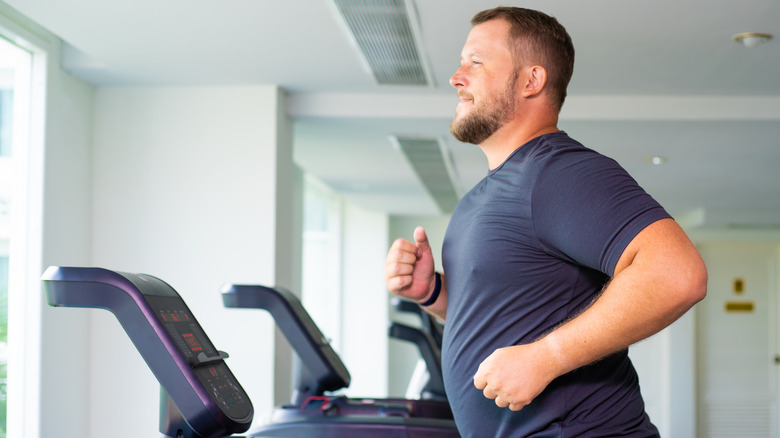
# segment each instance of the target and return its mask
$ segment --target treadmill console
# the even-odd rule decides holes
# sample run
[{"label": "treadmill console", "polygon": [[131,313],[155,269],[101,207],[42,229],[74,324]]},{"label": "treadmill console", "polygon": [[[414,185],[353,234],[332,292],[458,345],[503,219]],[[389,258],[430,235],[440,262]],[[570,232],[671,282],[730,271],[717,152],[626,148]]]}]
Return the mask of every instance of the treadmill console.
[{"label": "treadmill console", "polygon": [[100,308],[112,311],[158,380],[163,390],[160,429],[164,435],[174,437],[216,438],[246,431],[253,420],[253,407],[247,395],[224,362],[228,355],[216,349],[178,293],[162,280],[148,275],[117,272],[99,268],[61,267],[49,267],[42,276],[47,301],[51,306]]}]

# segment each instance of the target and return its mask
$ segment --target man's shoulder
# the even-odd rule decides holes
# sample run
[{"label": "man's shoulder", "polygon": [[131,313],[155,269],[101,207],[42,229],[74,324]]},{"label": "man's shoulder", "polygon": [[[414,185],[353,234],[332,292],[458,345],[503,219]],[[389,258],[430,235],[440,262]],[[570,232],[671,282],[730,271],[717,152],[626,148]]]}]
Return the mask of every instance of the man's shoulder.
[{"label": "man's shoulder", "polygon": [[584,145],[580,142],[570,137],[564,131],[560,131],[539,137],[537,141],[526,145],[521,150],[528,146],[526,150],[514,158],[515,166],[523,166],[527,169],[533,169],[533,173],[540,176],[545,175],[549,176],[556,180],[563,178],[564,180],[577,179],[591,174],[598,169],[612,169],[624,172],[623,168],[613,159],[599,152]]}]

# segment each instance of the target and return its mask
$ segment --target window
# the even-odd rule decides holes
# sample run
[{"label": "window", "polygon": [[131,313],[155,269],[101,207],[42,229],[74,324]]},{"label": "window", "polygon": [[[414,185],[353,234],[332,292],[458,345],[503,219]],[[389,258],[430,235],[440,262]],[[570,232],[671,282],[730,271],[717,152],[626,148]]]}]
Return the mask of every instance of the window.
[{"label": "window", "polygon": [[22,208],[26,202],[22,188],[27,177],[26,170],[26,157],[24,127],[27,123],[23,103],[18,96],[29,96],[30,76],[32,57],[30,53],[5,40],[0,37],[0,438],[7,437],[8,379],[8,367],[13,355],[8,347],[9,298],[18,266],[25,266],[16,262],[19,244],[24,242],[26,224],[20,215]]},{"label": "window", "polygon": [[[7,338],[9,274],[8,270],[9,264],[8,250],[10,237],[10,228],[11,166],[11,149],[13,94],[13,70],[12,65],[0,65],[0,438],[6,437],[7,412],[7,371],[8,357]],[[0,47],[0,59],[8,59],[4,54],[4,50]],[[0,40],[0,45],[9,45],[4,41]]]},{"label": "window", "polygon": [[0,248],[0,437],[6,437],[7,411],[7,363],[8,359],[7,354],[7,348],[8,296],[8,255],[3,255],[2,248]]},{"label": "window", "polygon": [[0,68],[0,75],[5,74],[6,78],[0,77],[0,157],[6,157],[10,156],[11,150],[12,119],[13,89],[1,87],[10,87],[10,70],[5,68],[5,72]]}]

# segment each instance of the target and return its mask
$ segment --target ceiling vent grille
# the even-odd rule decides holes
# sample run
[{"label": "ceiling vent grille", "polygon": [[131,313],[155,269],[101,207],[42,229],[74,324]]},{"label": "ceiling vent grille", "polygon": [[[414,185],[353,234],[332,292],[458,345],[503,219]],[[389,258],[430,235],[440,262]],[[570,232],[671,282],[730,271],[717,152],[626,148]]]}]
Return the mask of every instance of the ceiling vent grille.
[{"label": "ceiling vent grille", "polygon": [[337,10],[348,32],[378,84],[389,85],[433,86],[433,82],[427,65],[424,61],[425,57],[421,45],[417,44],[420,35],[418,22],[414,6],[410,0],[333,0]]},{"label": "ceiling vent grille", "polygon": [[393,136],[392,138],[409,162],[425,188],[430,194],[442,213],[451,213],[458,202],[459,196],[453,184],[451,159],[449,154],[440,142],[434,138],[426,138]]}]

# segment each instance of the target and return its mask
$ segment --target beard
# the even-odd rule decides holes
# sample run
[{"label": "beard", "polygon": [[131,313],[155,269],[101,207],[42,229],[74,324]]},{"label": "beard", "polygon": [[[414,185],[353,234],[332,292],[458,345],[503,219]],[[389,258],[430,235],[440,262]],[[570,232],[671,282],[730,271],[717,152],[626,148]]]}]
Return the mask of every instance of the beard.
[{"label": "beard", "polygon": [[474,105],[471,113],[466,115],[462,119],[455,118],[450,125],[450,132],[458,141],[479,145],[499,129],[514,115],[515,107],[515,88],[518,77],[517,72],[508,82],[503,92],[487,97],[484,104]]}]

